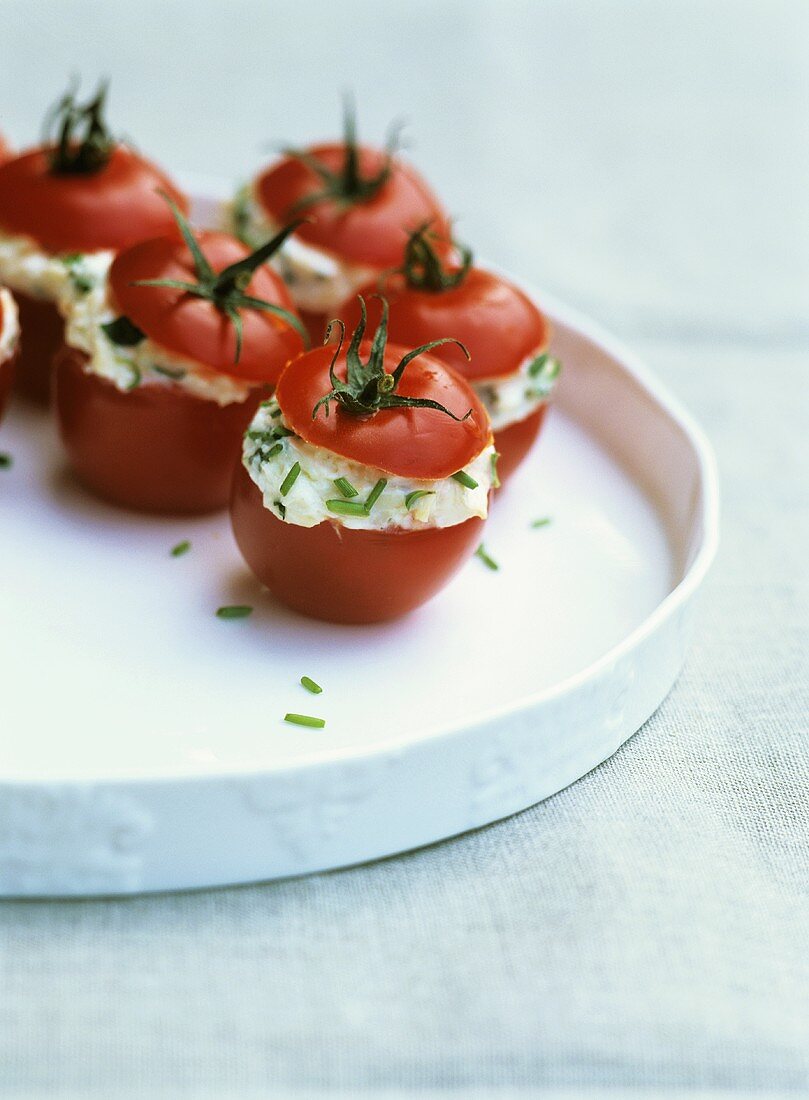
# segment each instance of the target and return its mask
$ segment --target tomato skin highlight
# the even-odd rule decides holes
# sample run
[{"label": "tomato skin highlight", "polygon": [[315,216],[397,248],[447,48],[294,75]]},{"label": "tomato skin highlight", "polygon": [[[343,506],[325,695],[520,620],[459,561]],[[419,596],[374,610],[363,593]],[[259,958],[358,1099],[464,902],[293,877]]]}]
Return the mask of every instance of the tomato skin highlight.
[{"label": "tomato skin highlight", "polygon": [[[458,286],[440,291],[425,290],[408,286],[403,275],[391,274],[381,284],[372,281],[357,293],[365,299],[371,330],[377,324],[381,313],[380,292],[384,294],[390,305],[388,332],[390,341],[410,347],[448,336],[458,339],[467,347],[471,357],[468,361],[456,345],[447,344],[433,350],[432,354],[455,369],[471,382],[513,374],[529,356],[540,354],[548,345],[551,333],[549,322],[528,296],[511,282],[485,269],[473,267]],[[337,314],[351,332],[361,317],[358,296],[354,295],[343,303]]]},{"label": "tomato skin highlight", "polygon": [[[422,397],[436,400],[461,418],[471,408],[473,413],[467,420],[455,421],[442,412],[430,408],[382,409],[369,419],[356,418],[332,401],[328,417],[322,406],[313,420],[312,413],[318,399],[330,391],[329,365],[335,350],[332,344],[309,351],[287,366],[280,379],[275,394],[289,427],[309,443],[374,468],[417,480],[438,480],[453,475],[479,454],[488,444],[492,433],[484,406],[462,378],[430,354],[422,354],[407,365],[396,393],[401,396]],[[388,344],[385,351],[385,370],[392,372],[407,349]],[[338,376],[345,377],[345,345],[335,367]],[[360,347],[361,357],[367,358],[371,346],[366,340]]]},{"label": "tomato skin highlight", "polygon": [[85,174],[51,174],[47,154],[40,146],[0,164],[0,226],[5,233],[31,237],[47,252],[90,252],[108,249],[118,250],[145,238],[166,234],[177,236],[177,229],[168,206],[157,192],[165,191],[185,213],[188,209],[188,200],[165,174],[152,163],[122,145],[115,147],[108,163],[96,172]]},{"label": "tomato skin highlight", "polygon": [[308,617],[345,624],[375,623],[401,617],[427,601],[443,588],[474,551],[479,542],[484,521],[476,516],[449,528],[430,527],[417,530],[374,530],[348,529],[335,522],[323,522],[310,529],[282,521],[263,505],[262,493],[239,462],[234,475],[231,502],[231,521],[236,541],[249,568],[281,603]]},{"label": "tomato skin highlight", "polygon": [[19,357],[15,377],[15,391],[32,403],[45,407],[50,403],[51,395],[53,359],[61,347],[64,336],[64,322],[54,303],[47,299],[34,297],[15,289],[14,296],[18,307],[20,327]]},{"label": "tomato skin highlight", "polygon": [[[399,264],[402,260],[408,232],[430,220],[441,239],[450,235],[446,214],[424,179],[410,166],[394,157],[390,176],[372,198],[343,207],[332,201],[319,202],[303,210],[313,220],[300,227],[295,234],[302,240],[350,263],[365,265],[381,270]],[[259,203],[274,222],[281,225],[293,215],[296,202],[322,188],[322,182],[315,172],[293,157],[287,156],[271,165],[257,178],[254,190]],[[306,150],[332,171],[339,171],[343,165],[345,146],[341,143],[322,143]],[[367,146],[359,146],[359,171],[366,178],[375,175],[384,163],[385,153]]]},{"label": "tomato skin highlight", "polygon": [[[303,337],[284,320],[266,312],[245,308],[240,310],[243,328],[243,339],[240,360],[236,363],[236,332],[231,319],[211,302],[172,288],[132,286],[137,280],[169,278],[197,282],[192,256],[185,244],[168,237],[145,240],[119,253],[110,268],[109,283],[120,311],[153,340],[175,355],[199,362],[218,372],[240,379],[274,384],[288,361],[304,350]],[[249,255],[250,250],[229,234],[203,231],[196,235],[208,261],[217,272]],[[281,278],[265,264],[255,271],[246,290],[248,294],[295,313],[291,298]]]},{"label": "tomato skin highlight", "polygon": [[243,434],[266,390],[260,387],[245,401],[224,406],[192,395],[177,386],[146,384],[124,393],[110,382],[83,369],[86,358],[83,353],[65,344],[55,361],[55,402],[60,433],[71,464],[81,481],[98,496],[115,504],[140,511],[179,514],[202,514],[227,506],[233,470],[240,457]]},{"label": "tomato skin highlight", "polygon": [[499,456],[497,464],[497,472],[501,485],[507,481],[527,455],[537,438],[545,418],[548,407],[547,402],[523,419],[508,425],[495,433],[494,444]]}]

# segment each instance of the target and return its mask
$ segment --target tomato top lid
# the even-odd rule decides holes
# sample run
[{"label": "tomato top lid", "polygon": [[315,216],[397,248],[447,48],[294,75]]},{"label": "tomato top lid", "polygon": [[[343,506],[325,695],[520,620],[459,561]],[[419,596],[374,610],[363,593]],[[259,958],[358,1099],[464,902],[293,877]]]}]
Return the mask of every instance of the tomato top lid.
[{"label": "tomato top lid", "polygon": [[[456,344],[446,343],[435,351],[436,356],[474,382],[503,377],[515,372],[531,357],[539,356],[548,346],[551,328],[545,316],[524,292],[502,276],[475,266],[471,249],[454,241],[450,242],[458,258],[446,262],[438,252],[433,228],[425,223],[410,234],[402,267],[384,278],[383,287],[390,306],[389,338],[399,344],[422,343],[449,332],[466,346],[470,359],[463,355]],[[338,309],[338,316],[351,328],[360,316],[359,299],[354,294]],[[373,324],[380,314],[380,302],[369,302],[369,316]],[[361,288],[359,295],[373,295],[379,288],[378,281]]]},{"label": "tomato top lid", "polygon": [[415,170],[395,158],[400,127],[392,127],[384,150],[358,144],[354,104],[346,99],[344,110],[344,134],[342,142],[317,144],[307,149],[286,149],[284,157],[261,174],[255,182],[256,199],[273,220],[280,223],[305,212],[311,219],[296,232],[300,239],[349,262],[381,269],[400,264],[408,232],[429,218],[446,231],[447,217],[426,182]]},{"label": "tomato top lid", "polygon": [[196,238],[180,210],[166,197],[183,240],[165,236],[144,241],[119,253],[110,268],[109,281],[116,304],[123,316],[112,323],[130,344],[147,336],[175,355],[204,364],[214,370],[250,382],[275,384],[285,364],[308,346],[307,330],[295,312],[284,283],[265,263],[297,225],[287,226],[265,245],[251,253],[243,244],[225,233],[206,232]]},{"label": "tomato top lid", "polygon": [[280,377],[275,395],[288,426],[308,443],[389,474],[421,480],[438,480],[453,475],[474,459],[491,441],[491,426],[483,405],[463,378],[427,352],[449,341],[437,340],[412,350],[387,344],[388,304],[382,299],[382,316],[372,339],[365,339],[366,315],[363,301],[361,318],[352,335],[349,347],[344,350],[344,324],[337,322],[341,337],[336,345],[325,344],[290,363]]},{"label": "tomato top lid", "polygon": [[117,141],[108,128],[104,115],[108,87],[104,82],[90,101],[79,103],[73,86],[46,115],[44,144],[0,163],[0,225],[7,232],[31,237],[50,252],[116,250],[146,237],[175,232],[171,216],[157,190],[167,191],[178,205],[187,210],[187,199],[157,167]]}]

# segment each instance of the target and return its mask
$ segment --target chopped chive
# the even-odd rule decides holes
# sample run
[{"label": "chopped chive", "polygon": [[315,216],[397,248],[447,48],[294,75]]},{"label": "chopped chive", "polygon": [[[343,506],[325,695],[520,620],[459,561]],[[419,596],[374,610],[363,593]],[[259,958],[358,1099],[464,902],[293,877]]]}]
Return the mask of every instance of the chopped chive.
[{"label": "chopped chive", "polygon": [[274,505],[278,510],[281,516],[282,520],[284,520],[286,515],[286,508],[284,504],[279,500],[274,501]]},{"label": "chopped chive", "polygon": [[136,326],[125,316],[120,316],[110,322],[100,325],[101,329],[110,341],[118,346],[127,347],[135,346],[146,338],[145,333]]},{"label": "chopped chive", "polygon": [[183,540],[171,549],[170,553],[172,557],[179,557],[187,553],[191,548],[191,542],[188,540]]},{"label": "chopped chive", "polygon": [[283,445],[279,442],[273,445],[269,450],[264,457],[265,460],[268,460],[278,454],[283,450]]},{"label": "chopped chive", "polygon": [[13,463],[13,457],[9,454],[4,452],[0,452],[0,469],[8,469],[12,467]]},{"label": "chopped chive", "polygon": [[252,614],[253,607],[245,605],[232,605],[218,608],[216,612],[216,616],[222,619],[238,619],[245,618]]},{"label": "chopped chive", "polygon": [[531,525],[533,529],[541,528],[547,526],[551,523],[551,517],[543,517],[533,521]]},{"label": "chopped chive", "polygon": [[180,369],[170,368],[154,363],[153,362],[152,367],[155,372],[172,380],[180,380],[184,378],[186,374],[186,370]]},{"label": "chopped chive", "polygon": [[303,675],[300,680],[301,685],[313,694],[322,694],[323,688],[313,680],[307,676]]},{"label": "chopped chive", "polygon": [[296,713],[287,713],[283,720],[289,723],[312,728],[324,728],[326,723],[324,719]]},{"label": "chopped chive", "polygon": [[490,570],[495,571],[499,570],[499,565],[486,551],[483,543],[481,543],[475,552],[475,556],[479,558]]},{"label": "chopped chive", "polygon": [[369,494],[365,502],[365,508],[367,513],[370,513],[374,505],[385,488],[387,484],[387,479],[381,478],[377,482]]},{"label": "chopped chive", "polygon": [[270,413],[270,417],[274,419],[280,417],[282,412],[280,406],[276,406]]},{"label": "chopped chive", "polygon": [[452,475],[452,478],[468,489],[474,489],[478,487],[478,482],[476,481],[468,474],[465,471],[461,470]]},{"label": "chopped chive", "polygon": [[497,465],[500,455],[496,450],[491,457],[491,468],[492,488],[496,489],[500,487],[501,484],[497,469]]},{"label": "chopped chive", "polygon": [[420,499],[429,495],[435,495],[434,491],[416,490],[407,494],[405,498],[405,506],[408,511],[411,510],[413,505]]},{"label": "chopped chive", "polygon": [[367,505],[364,503],[339,499],[326,500],[326,507],[331,511],[338,514],[357,516],[367,516],[368,512]]},{"label": "chopped chive", "polygon": [[279,490],[281,496],[286,496],[295,483],[300,473],[300,462],[295,462],[288,472],[281,485]]},{"label": "chopped chive", "polygon": [[345,477],[334,479],[334,483],[344,498],[352,498],[358,496],[358,491]]}]

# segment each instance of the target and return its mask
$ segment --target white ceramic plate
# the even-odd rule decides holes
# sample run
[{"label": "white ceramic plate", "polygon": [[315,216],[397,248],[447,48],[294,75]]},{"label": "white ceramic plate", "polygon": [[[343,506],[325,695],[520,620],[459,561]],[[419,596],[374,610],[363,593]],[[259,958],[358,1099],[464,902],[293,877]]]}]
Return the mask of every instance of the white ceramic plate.
[{"label": "white ceramic plate", "polygon": [[[70,479],[48,418],[17,405],[0,428],[0,449],[13,453],[14,466],[0,480],[0,895],[112,894],[244,882],[337,867],[423,845],[509,815],[559,790],[602,762],[650,716],[671,688],[683,661],[691,601],[715,553],[716,483],[710,448],[689,417],[627,352],[573,311],[538,294],[555,323],[554,347],[566,366],[558,398],[537,449],[496,503],[484,538],[499,572],[473,559],[444,593],[403,622],[378,627],[340,627],[307,621],[275,606],[242,566],[224,515],[200,520],[146,519],[97,503]],[[326,728],[312,731],[283,723],[287,710],[322,715]],[[248,620],[219,621],[215,608],[232,602],[255,605]],[[312,697],[298,683],[304,673],[324,685],[323,695]],[[194,546],[184,558],[170,558],[170,547],[188,537]],[[552,523],[536,530],[531,522],[547,515]]]}]

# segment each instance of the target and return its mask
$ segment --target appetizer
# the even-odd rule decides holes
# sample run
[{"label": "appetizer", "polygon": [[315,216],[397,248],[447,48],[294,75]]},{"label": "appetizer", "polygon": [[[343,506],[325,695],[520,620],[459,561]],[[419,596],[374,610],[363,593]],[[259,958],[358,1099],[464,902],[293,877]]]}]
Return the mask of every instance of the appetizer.
[{"label": "appetizer", "polygon": [[15,361],[17,355],[19,343],[19,332],[18,311],[13,298],[7,289],[0,287],[0,417],[1,419],[9,397],[13,382]]},{"label": "appetizer", "polygon": [[373,340],[365,340],[366,318],[364,303],[347,351],[344,347],[345,326],[338,320],[328,327],[339,329],[339,342],[312,350],[286,366],[272,399],[261,405],[245,436],[242,460],[236,471],[231,508],[233,531],[244,558],[258,579],[283,603],[310,617],[344,623],[367,623],[398,617],[423,603],[443,587],[478,545],[493,481],[495,454],[486,410],[463,378],[428,352],[448,341],[436,340],[410,351],[387,343],[387,307],[385,302]]},{"label": "appetizer", "polygon": [[[538,435],[561,364],[547,352],[551,325],[528,296],[506,278],[474,265],[471,250],[455,244],[458,259],[444,263],[433,228],[423,224],[410,235],[401,268],[362,288],[361,295],[371,296],[381,285],[390,307],[389,338],[399,344],[424,343],[450,331],[469,349],[469,360],[452,344],[443,344],[434,354],[463,374],[475,389],[489,414],[499,455],[497,474],[504,481],[523,459]],[[350,328],[358,321],[361,297],[352,296],[339,308],[338,315]],[[380,303],[372,300],[370,307],[372,321],[379,313]]]},{"label": "appetizer", "polygon": [[118,252],[103,280],[74,302],[67,315],[65,343],[55,362],[55,401],[60,430],[70,461],[82,481],[101,497],[124,506],[157,512],[200,513],[226,506],[243,433],[260,400],[270,392],[286,362],[308,346],[305,328],[296,315],[283,281],[265,264],[295,226],[289,226],[253,254],[240,242],[224,233],[205,232],[195,237],[179,208],[168,200],[180,231],[177,235],[153,238]]},{"label": "appetizer", "polygon": [[358,144],[353,106],[346,102],[343,141],[316,145],[305,149],[290,149],[239,193],[229,209],[230,229],[252,248],[265,241],[290,219],[303,215],[307,218],[276,258],[277,267],[288,286],[293,299],[317,343],[322,339],[326,321],[343,301],[380,272],[401,265],[408,232],[428,219],[443,230],[447,222],[442,208],[421,176],[395,155],[397,133],[394,129],[384,151]]},{"label": "appetizer", "polygon": [[104,119],[106,89],[104,85],[88,103],[78,103],[74,90],[69,91],[49,114],[46,125],[47,140],[43,145],[0,163],[0,280],[14,291],[19,308],[22,335],[17,375],[18,390],[42,404],[49,399],[51,359],[62,342],[63,324],[58,307],[65,299],[86,294],[104,274],[116,250],[145,238],[175,231],[169,210],[156,192],[161,189],[169,193],[184,210],[188,202],[158,168],[112,136]]}]

